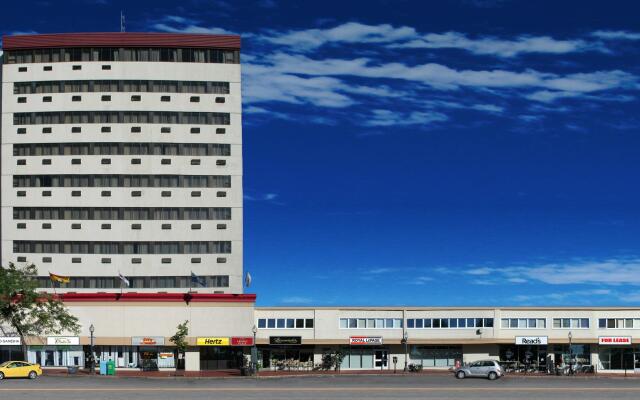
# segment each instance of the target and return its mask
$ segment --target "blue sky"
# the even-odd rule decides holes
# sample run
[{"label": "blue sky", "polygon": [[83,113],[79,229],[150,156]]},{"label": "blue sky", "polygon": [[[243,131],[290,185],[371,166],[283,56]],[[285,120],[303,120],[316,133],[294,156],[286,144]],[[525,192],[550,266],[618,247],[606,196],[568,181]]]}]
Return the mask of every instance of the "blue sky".
[{"label": "blue sky", "polygon": [[1,32],[118,31],[120,9],[125,11],[128,31],[239,33],[243,35],[245,202],[245,269],[252,273],[259,305],[635,305],[640,301],[640,227],[639,152],[640,26],[636,23],[640,7],[635,1],[524,1],[456,0],[436,2],[390,0],[305,2],[272,0],[254,1],[5,1],[0,16]]}]

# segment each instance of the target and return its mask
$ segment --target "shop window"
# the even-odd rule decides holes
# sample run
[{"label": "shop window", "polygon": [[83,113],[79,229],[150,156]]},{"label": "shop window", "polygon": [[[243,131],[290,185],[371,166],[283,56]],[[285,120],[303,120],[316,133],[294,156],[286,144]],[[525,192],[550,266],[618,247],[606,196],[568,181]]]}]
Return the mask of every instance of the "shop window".
[{"label": "shop window", "polygon": [[260,329],[266,328],[266,319],[258,319],[258,326],[256,326]]}]

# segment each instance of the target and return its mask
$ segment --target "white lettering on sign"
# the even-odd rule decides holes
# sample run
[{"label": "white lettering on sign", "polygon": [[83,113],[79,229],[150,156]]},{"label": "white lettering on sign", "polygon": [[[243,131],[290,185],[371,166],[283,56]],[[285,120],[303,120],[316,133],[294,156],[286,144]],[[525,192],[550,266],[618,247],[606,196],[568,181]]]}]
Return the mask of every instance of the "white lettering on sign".
[{"label": "white lettering on sign", "polygon": [[47,345],[79,345],[80,343],[79,337],[47,337]]},{"label": "white lettering on sign", "polygon": [[602,336],[600,337],[599,338],[599,345],[631,345],[632,343],[632,338],[628,336]]},{"label": "white lettering on sign", "polygon": [[21,345],[21,338],[19,337],[0,337],[0,345]]},{"label": "white lettering on sign", "polygon": [[353,336],[351,337],[350,338],[350,345],[382,345],[383,343],[383,338],[381,337],[375,337],[357,336]]},{"label": "white lettering on sign", "polygon": [[515,344],[518,345],[547,345],[548,343],[548,337],[546,336],[518,336],[515,340]]}]

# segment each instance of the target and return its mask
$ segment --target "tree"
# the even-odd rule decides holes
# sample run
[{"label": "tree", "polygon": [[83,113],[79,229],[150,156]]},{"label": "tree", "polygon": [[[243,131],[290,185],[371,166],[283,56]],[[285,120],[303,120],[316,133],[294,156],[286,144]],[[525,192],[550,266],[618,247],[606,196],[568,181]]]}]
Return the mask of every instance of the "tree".
[{"label": "tree", "polygon": [[26,338],[48,334],[60,334],[64,332],[72,332],[77,335],[80,329],[77,318],[69,313],[66,307],[58,297],[44,292],[38,292],[37,273],[37,269],[33,264],[23,267],[18,267],[11,262],[7,267],[0,267],[0,326],[8,326],[21,338],[23,357],[27,360],[27,353]]},{"label": "tree", "polygon": [[176,333],[169,340],[176,345],[178,356],[178,363],[180,364],[181,360],[184,360],[184,356],[188,345],[186,338],[188,335],[189,330],[188,329],[188,321],[184,321],[183,323],[178,325]]}]

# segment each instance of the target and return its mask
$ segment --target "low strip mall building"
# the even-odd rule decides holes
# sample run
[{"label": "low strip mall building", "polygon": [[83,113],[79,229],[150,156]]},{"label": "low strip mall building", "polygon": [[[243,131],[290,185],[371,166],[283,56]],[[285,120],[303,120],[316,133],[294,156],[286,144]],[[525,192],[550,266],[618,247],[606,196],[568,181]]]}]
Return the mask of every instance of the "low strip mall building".
[{"label": "low strip mall building", "polygon": [[[254,342],[254,326],[259,368],[275,370],[311,370],[320,366],[324,355],[339,352],[345,355],[340,366],[344,370],[404,369],[405,364],[420,364],[426,369],[447,369],[456,365],[482,359],[497,359],[511,370],[546,371],[551,364],[562,368],[569,364],[593,367],[598,373],[640,369],[640,308],[474,307],[449,308],[413,307],[255,307],[255,294],[111,293],[66,293],[62,297],[69,310],[79,318],[82,328],[79,336],[66,335],[28,339],[29,361],[39,363],[45,367],[85,366],[91,343],[90,325],[94,327],[94,350],[99,360],[114,360],[117,368],[152,370],[175,368],[177,354],[170,340],[180,322],[189,321],[189,346],[185,361],[185,370],[192,371],[240,368],[249,359]],[[0,338],[0,356],[2,360],[20,358],[20,338],[6,334]]]}]

